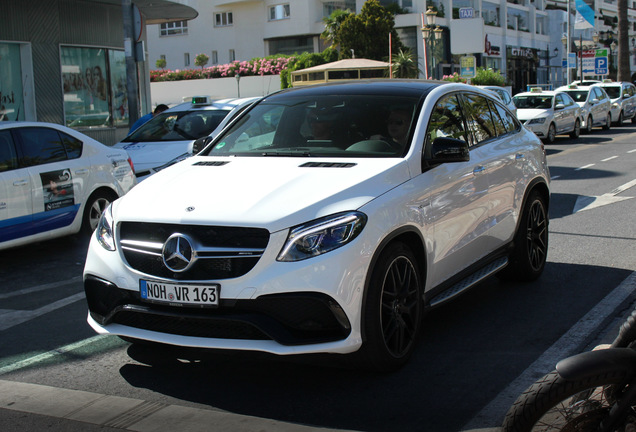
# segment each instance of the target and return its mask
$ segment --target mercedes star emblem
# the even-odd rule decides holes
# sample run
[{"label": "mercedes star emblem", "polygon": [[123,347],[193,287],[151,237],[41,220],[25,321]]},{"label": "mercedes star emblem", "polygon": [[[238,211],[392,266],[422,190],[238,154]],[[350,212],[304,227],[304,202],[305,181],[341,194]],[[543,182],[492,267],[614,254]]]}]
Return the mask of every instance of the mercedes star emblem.
[{"label": "mercedes star emblem", "polygon": [[163,263],[168,269],[174,272],[183,272],[189,269],[196,259],[196,253],[192,245],[192,241],[186,236],[179,233],[175,233],[168,238],[163,247],[162,252]]}]

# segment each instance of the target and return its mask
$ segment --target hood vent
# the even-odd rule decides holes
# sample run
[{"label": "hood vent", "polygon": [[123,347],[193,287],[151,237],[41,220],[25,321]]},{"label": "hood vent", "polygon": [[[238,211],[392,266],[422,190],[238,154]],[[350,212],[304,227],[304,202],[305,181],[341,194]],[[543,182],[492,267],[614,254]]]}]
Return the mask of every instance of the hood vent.
[{"label": "hood vent", "polygon": [[355,163],[345,163],[325,162],[308,162],[301,165],[300,166],[300,167],[333,168],[348,168],[352,167],[356,165]]},{"label": "hood vent", "polygon": [[193,164],[193,166],[221,166],[225,165],[229,163],[228,161],[201,161]]}]

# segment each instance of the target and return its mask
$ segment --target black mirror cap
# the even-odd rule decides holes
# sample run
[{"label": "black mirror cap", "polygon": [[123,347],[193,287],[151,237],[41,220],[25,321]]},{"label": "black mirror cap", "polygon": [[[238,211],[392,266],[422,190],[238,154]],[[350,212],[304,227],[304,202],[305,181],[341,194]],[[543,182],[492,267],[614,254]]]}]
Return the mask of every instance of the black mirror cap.
[{"label": "black mirror cap", "polygon": [[213,139],[209,136],[205,136],[198,139],[193,143],[193,152],[192,150],[193,156],[197,154],[206,147],[208,143]]},{"label": "black mirror cap", "polygon": [[469,144],[463,140],[446,137],[440,137],[433,140],[431,151],[431,158],[430,162],[435,164],[453,162],[465,162],[470,160]]}]

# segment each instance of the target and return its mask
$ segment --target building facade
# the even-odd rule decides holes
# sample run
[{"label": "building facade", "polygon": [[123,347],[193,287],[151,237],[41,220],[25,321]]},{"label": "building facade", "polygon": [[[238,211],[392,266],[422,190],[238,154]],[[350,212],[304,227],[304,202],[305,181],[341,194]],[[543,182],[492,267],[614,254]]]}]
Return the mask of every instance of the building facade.
[{"label": "building facade", "polygon": [[[501,71],[511,84],[514,92],[524,90],[530,85],[539,83],[557,86],[567,81],[567,70],[562,67],[568,51],[561,40],[570,23],[570,52],[579,51],[575,42],[579,37],[585,40],[584,46],[590,46],[593,30],[574,30],[574,1],[571,6],[572,20],[567,20],[567,0],[426,0],[380,0],[381,4],[398,3],[405,12],[395,16],[396,28],[403,43],[418,55],[420,70],[424,71],[423,55],[425,42],[422,36],[422,16],[430,5],[437,11],[436,24],[442,28],[443,36],[434,59],[428,58],[427,66],[434,69],[429,75],[438,78],[457,70],[459,58],[451,53],[450,42],[453,36],[449,30],[451,21],[466,15],[484,18],[484,39],[483,50],[472,54],[477,57],[477,65]],[[350,9],[359,13],[365,0],[343,0],[339,1],[309,0],[179,0],[199,11],[199,17],[193,21],[176,23],[171,29],[168,24],[148,27],[148,48],[149,62],[152,66],[160,57],[166,59],[168,69],[194,68],[194,59],[199,52],[210,56],[210,65],[271,55],[321,51],[325,47],[320,35],[324,28],[323,19],[337,9]],[[586,0],[596,10],[596,32],[614,32],[616,38],[617,0]],[[636,41],[636,1],[630,0],[629,10],[630,24],[630,41]],[[611,33],[598,43],[611,45]],[[631,52],[632,71],[636,71],[636,56]]]},{"label": "building facade", "polygon": [[[0,120],[52,122],[73,127],[106,144],[113,144],[127,134],[129,119],[127,96],[127,77],[122,0],[1,0],[0,9]],[[181,17],[193,19],[197,15],[195,10],[181,4],[160,0],[149,1],[139,0],[139,30],[137,36],[140,42],[145,40],[144,22],[160,22]],[[138,61],[134,79],[138,80],[140,107],[145,111],[150,109],[149,71],[144,61]]]}]

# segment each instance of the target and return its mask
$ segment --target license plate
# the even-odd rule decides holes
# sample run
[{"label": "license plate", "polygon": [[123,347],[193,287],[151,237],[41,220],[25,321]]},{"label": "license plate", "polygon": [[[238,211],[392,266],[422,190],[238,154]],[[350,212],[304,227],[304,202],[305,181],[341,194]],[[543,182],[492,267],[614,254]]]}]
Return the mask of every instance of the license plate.
[{"label": "license plate", "polygon": [[143,300],[159,303],[165,303],[179,306],[188,305],[194,305],[202,307],[218,307],[220,286],[219,284],[205,285],[177,284],[140,280],[140,295]]}]

